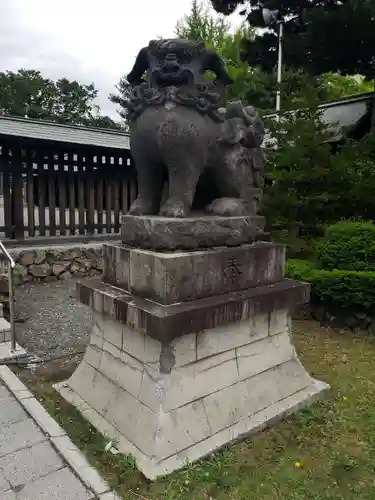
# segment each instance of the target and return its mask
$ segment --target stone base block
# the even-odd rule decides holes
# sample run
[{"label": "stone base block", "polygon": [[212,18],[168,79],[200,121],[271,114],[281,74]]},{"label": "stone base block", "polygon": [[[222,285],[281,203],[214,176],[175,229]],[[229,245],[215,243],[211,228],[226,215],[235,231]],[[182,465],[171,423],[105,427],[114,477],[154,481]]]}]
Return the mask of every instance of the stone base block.
[{"label": "stone base block", "polygon": [[121,239],[123,243],[133,247],[158,250],[192,249],[209,248],[220,246],[236,246],[251,243],[255,241],[264,241],[269,238],[264,232],[265,218],[257,215],[249,216],[200,216],[185,218],[169,218],[157,216],[142,216],[124,215],[121,219]]},{"label": "stone base block", "polygon": [[77,285],[78,297],[79,301],[88,306],[96,313],[107,315],[120,325],[146,334],[150,337],[164,343],[169,342],[178,337],[220,326],[229,331],[236,322],[245,321],[263,313],[269,317],[271,323],[277,323],[280,316],[280,311],[292,311],[297,306],[306,302],[309,298],[310,288],[309,284],[285,279],[277,283],[250,288],[246,290],[209,297],[186,302],[163,305],[127,292],[122,289],[95,279],[81,281]]},{"label": "stone base block", "polygon": [[103,315],[95,314],[94,329],[82,362],[69,380],[56,386],[61,395],[78,409],[102,433],[115,440],[120,451],[134,455],[141,471],[150,479],[167,474],[207,455],[221,447],[261,429],[309,404],[329,387],[311,378],[300,363],[289,335],[290,318],[287,311],[278,311],[277,321],[271,321],[268,313],[227,325],[217,326],[183,336],[166,343],[157,340]]},{"label": "stone base block", "polygon": [[284,278],[285,249],[283,245],[265,242],[232,248],[222,247],[201,251],[191,251],[159,252],[128,247],[124,245],[115,245],[107,244],[103,245],[104,272],[103,277],[104,282],[123,289],[139,297],[147,298],[161,304],[169,304],[190,301],[201,298],[214,296],[278,282]]}]

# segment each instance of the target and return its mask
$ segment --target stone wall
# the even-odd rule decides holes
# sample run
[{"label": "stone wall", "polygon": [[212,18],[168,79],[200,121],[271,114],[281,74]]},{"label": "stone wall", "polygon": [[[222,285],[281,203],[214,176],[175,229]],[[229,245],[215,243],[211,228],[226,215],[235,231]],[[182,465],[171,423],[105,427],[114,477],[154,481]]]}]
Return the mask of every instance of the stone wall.
[{"label": "stone wall", "polygon": [[[16,264],[14,271],[15,285],[20,285],[26,283],[49,281],[64,280],[74,277],[86,277],[97,276],[102,273],[102,243],[95,243],[91,244],[76,246],[69,245],[44,247],[8,249]],[[6,263],[3,262],[3,268],[6,272]]]}]

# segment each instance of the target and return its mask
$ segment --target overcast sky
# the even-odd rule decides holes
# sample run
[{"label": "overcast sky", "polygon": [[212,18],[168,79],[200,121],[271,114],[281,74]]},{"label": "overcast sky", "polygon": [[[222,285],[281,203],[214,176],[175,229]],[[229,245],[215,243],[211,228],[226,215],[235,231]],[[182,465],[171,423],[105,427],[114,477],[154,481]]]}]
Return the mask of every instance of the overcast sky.
[{"label": "overcast sky", "polygon": [[0,71],[24,68],[31,69],[39,69],[46,76],[54,79],[64,77],[86,83],[94,82],[99,91],[99,102],[103,113],[116,118],[115,107],[108,100],[108,95],[123,74],[130,71],[137,52],[153,38],[174,36],[175,23],[190,11],[191,0],[16,0],[0,0]]}]

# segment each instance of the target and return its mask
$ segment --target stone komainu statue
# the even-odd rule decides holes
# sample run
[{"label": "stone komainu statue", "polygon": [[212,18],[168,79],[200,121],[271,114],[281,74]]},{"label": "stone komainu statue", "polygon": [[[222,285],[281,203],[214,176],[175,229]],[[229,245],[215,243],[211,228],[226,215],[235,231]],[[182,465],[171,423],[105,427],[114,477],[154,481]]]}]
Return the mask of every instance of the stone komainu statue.
[{"label": "stone komainu statue", "polygon": [[[131,152],[137,168],[139,196],[130,208],[130,214],[138,215],[155,214],[170,217],[187,217],[192,209],[203,210],[211,214],[231,216],[253,214],[257,211],[263,187],[263,159],[261,147],[264,135],[263,123],[252,106],[244,107],[240,101],[229,103],[225,109],[223,106],[224,87],[232,82],[220,57],[213,51],[206,49],[203,43],[179,39],[153,41],[139,52],[132,70],[128,75],[128,81],[134,87],[127,105],[130,126]],[[216,74],[216,80],[210,82],[202,76],[207,70]],[[166,179],[168,183],[166,199],[161,199]]]}]

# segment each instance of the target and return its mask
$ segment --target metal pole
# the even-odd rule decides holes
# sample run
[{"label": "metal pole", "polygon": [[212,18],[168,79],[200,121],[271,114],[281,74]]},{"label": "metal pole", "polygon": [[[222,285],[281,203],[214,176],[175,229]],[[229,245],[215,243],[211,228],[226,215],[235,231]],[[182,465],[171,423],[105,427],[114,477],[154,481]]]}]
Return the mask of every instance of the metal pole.
[{"label": "metal pole", "polygon": [[8,262],[8,279],[9,301],[10,316],[11,332],[11,351],[16,351],[16,336],[15,329],[14,306],[14,293],[13,270],[14,266],[15,268],[15,263],[13,259],[0,240],[0,249],[3,254]]},{"label": "metal pole", "polygon": [[9,308],[10,314],[11,336],[11,351],[16,351],[16,333],[15,329],[14,304],[14,290],[13,273],[13,269],[12,262],[8,261],[8,274],[9,296]]},{"label": "metal pole", "polygon": [[280,122],[281,99],[281,88],[280,88],[282,80],[282,73],[283,51],[283,22],[279,23],[278,46],[278,55],[277,78],[277,82],[276,105],[276,120]]}]

